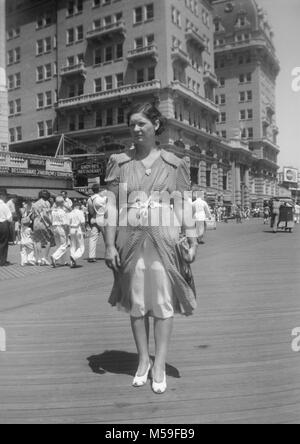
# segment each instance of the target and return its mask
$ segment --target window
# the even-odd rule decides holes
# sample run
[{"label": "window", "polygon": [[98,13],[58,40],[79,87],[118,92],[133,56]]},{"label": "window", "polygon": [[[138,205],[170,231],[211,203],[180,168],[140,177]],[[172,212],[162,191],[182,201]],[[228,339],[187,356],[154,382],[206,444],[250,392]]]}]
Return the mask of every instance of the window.
[{"label": "window", "polygon": [[45,64],[45,79],[50,79],[52,76],[52,68],[51,64],[47,64],[46,66]]},{"label": "window", "polygon": [[253,128],[248,128],[248,137],[249,139],[253,139],[254,135],[254,131]]},{"label": "window", "polygon": [[15,73],[15,88],[20,88],[21,86],[21,73],[17,73],[16,75]]},{"label": "window", "polygon": [[137,83],[143,83],[144,81],[144,69],[141,69],[137,70]]},{"label": "window", "polygon": [[246,111],[245,110],[241,110],[240,113],[240,120],[246,120]]},{"label": "window", "polygon": [[9,50],[11,51],[8,51],[7,56],[7,61],[8,65],[10,65],[14,63],[14,54],[13,50]]},{"label": "window", "polygon": [[102,127],[103,125],[102,115],[102,111],[97,111],[95,117],[96,123],[96,127]]},{"label": "window", "polygon": [[123,124],[125,121],[124,109],[122,108],[118,108],[118,116],[117,118],[118,124]]},{"label": "window", "polygon": [[112,76],[106,76],[105,78],[105,82],[106,90],[112,90],[113,88],[113,80]]},{"label": "window", "polygon": [[150,34],[152,35],[148,35],[146,38],[146,42],[147,46],[149,46],[153,45],[153,44],[155,40],[154,34]]},{"label": "window", "polygon": [[138,37],[140,38],[135,39],[135,47],[136,49],[143,48],[144,44],[143,37]]},{"label": "window", "polygon": [[51,91],[47,91],[45,94],[46,102],[46,106],[48,107],[52,106],[52,93]]},{"label": "window", "polygon": [[227,174],[225,175],[223,175],[223,189],[225,192],[228,188],[228,178]]},{"label": "window", "polygon": [[106,126],[112,126],[113,124],[113,109],[111,108],[109,109],[107,109],[106,114]]},{"label": "window", "polygon": [[115,15],[115,19],[116,23],[118,23],[122,20],[123,16],[123,14],[124,13],[120,12]]},{"label": "window", "polygon": [[206,170],[206,186],[209,187],[211,186],[211,170]]},{"label": "window", "polygon": [[73,0],[69,0],[71,1],[68,1],[67,10],[67,16],[71,16],[74,15],[75,11],[75,2]]},{"label": "window", "polygon": [[245,82],[245,75],[244,74],[240,74],[239,77],[239,81],[241,84]]},{"label": "window", "polygon": [[101,78],[97,78],[99,79],[95,79],[94,84],[95,89],[95,93],[98,93],[102,91],[102,82]]},{"label": "window", "polygon": [[134,9],[134,22],[135,24],[142,23],[143,19],[143,12],[142,7],[139,7]]},{"label": "window", "polygon": [[252,120],[253,118],[253,110],[252,109],[248,109],[247,113],[248,115],[248,120]]},{"label": "window", "polygon": [[152,81],[155,80],[155,67],[149,67],[148,70],[148,81]]},{"label": "window", "polygon": [[76,88],[74,84],[70,84],[68,88],[68,97],[71,98],[75,97],[76,95]]},{"label": "window", "polygon": [[52,45],[51,47],[52,42],[51,41],[51,37],[47,37],[49,38],[46,38],[44,42],[45,50],[46,53],[51,51]]},{"label": "window", "polygon": [[82,82],[81,81],[78,85],[78,91],[77,89],[78,94],[77,95],[79,96],[84,95],[84,83]]},{"label": "window", "polygon": [[17,141],[21,141],[22,139],[22,129],[21,127],[17,127],[16,130],[16,135]]},{"label": "window", "polygon": [[124,77],[123,73],[120,73],[116,75],[116,82],[117,88],[119,88],[123,86],[124,84]]},{"label": "window", "polygon": [[84,32],[82,24],[81,26],[76,27],[76,41],[82,41],[84,37]]},{"label": "window", "polygon": [[248,73],[246,77],[246,79],[248,83],[252,82],[252,74],[250,73]]},{"label": "window", "polygon": [[36,54],[39,55],[43,54],[44,48],[44,44],[43,40],[38,40],[36,46]]},{"label": "window", "polygon": [[44,68],[43,66],[39,66],[36,71],[37,73],[37,81],[42,81],[44,78]]},{"label": "window", "polygon": [[240,92],[239,94],[239,98],[240,102],[245,102],[245,92]]},{"label": "window", "polygon": [[39,122],[37,123],[38,129],[38,137],[44,137],[45,135],[45,133],[44,122]]},{"label": "window", "polygon": [[10,141],[10,143],[14,143],[15,141],[15,130],[13,129],[9,129]]},{"label": "window", "polygon": [[123,44],[117,44],[116,47],[116,58],[119,59],[123,58]]},{"label": "window", "polygon": [[225,139],[227,139],[227,131],[222,131],[221,133],[221,137]]},{"label": "window", "polygon": [[21,58],[21,50],[19,47],[15,49],[15,61],[16,63],[20,62]]},{"label": "window", "polygon": [[225,85],[225,78],[223,77],[222,76],[219,80],[220,87],[224,87]]},{"label": "window", "polygon": [[252,101],[253,97],[252,91],[247,91],[247,101]]},{"label": "window", "polygon": [[154,17],[154,5],[152,4],[150,4],[146,6],[146,20],[152,20]]},{"label": "window", "polygon": [[224,112],[223,113],[222,112],[220,116],[221,118],[221,123],[226,123],[226,113]]},{"label": "window", "polygon": [[225,105],[226,103],[226,95],[225,94],[221,94],[220,97],[220,103],[221,105]]},{"label": "window", "polygon": [[39,93],[38,95],[37,93],[37,109],[42,109],[44,106],[44,95],[43,93]]},{"label": "window", "polygon": [[113,60],[113,47],[111,46],[109,46],[105,48],[105,62],[109,62]]},{"label": "window", "polygon": [[67,44],[70,45],[68,44],[73,44],[74,42],[74,29],[71,29],[67,30]]},{"label": "window", "polygon": [[102,63],[102,52],[101,48],[99,48],[95,50],[94,55],[94,64],[97,65]]},{"label": "window", "polygon": [[9,104],[9,116],[13,116],[15,113],[15,105],[14,101],[10,101]]},{"label": "window", "polygon": [[53,122],[52,120],[48,120],[47,122],[46,120],[46,132],[47,136],[49,136],[53,135]]},{"label": "window", "polygon": [[74,56],[71,56],[67,58],[67,66],[71,67],[74,66],[75,62],[75,60]]},{"label": "window", "polygon": [[215,102],[218,106],[219,102],[219,97],[217,94],[215,97]]},{"label": "window", "polygon": [[20,114],[21,112],[21,99],[17,99],[15,102],[15,114]]},{"label": "window", "polygon": [[242,131],[241,135],[242,139],[248,138],[247,137],[247,135],[246,128],[243,128]]},{"label": "window", "polygon": [[8,89],[10,90],[14,89],[15,85],[14,77],[15,76],[12,75],[8,76]]},{"label": "window", "polygon": [[112,23],[112,16],[106,16],[104,19],[104,27],[110,26]]},{"label": "window", "polygon": [[93,25],[93,29],[95,30],[101,28],[101,21],[100,19],[96,19],[95,21],[94,19]]}]

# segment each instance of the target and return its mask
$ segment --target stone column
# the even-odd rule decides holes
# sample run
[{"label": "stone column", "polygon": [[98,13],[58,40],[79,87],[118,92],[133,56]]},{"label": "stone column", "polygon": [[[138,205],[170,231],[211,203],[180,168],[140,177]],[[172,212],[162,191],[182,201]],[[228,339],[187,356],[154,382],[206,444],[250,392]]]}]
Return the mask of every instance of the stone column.
[{"label": "stone column", "polygon": [[218,193],[220,197],[219,204],[223,206],[223,191],[224,193],[223,186],[223,176],[224,172],[223,167],[222,165],[219,165],[218,170]]},{"label": "stone column", "polygon": [[0,149],[8,149],[8,98],[6,76],[6,30],[5,19],[6,15],[5,6],[5,0],[0,0]]},{"label": "stone column", "polygon": [[234,183],[235,191],[235,204],[237,205],[241,205],[242,201],[241,184],[241,174],[240,165],[235,163],[234,166]]},{"label": "stone column", "polygon": [[[199,167],[199,181],[198,181],[200,186],[204,189],[206,189],[206,172],[207,164],[205,160],[203,158],[200,162]],[[204,151],[203,150],[201,154],[204,156],[207,153]]]},{"label": "stone column", "polygon": [[212,184],[211,182],[212,188],[216,188],[214,189],[218,190],[218,160],[216,154],[214,157],[215,159],[212,166]]},{"label": "stone column", "polygon": [[244,181],[245,185],[244,192],[244,206],[246,207],[250,207],[250,183],[249,170],[247,167],[245,171]]}]

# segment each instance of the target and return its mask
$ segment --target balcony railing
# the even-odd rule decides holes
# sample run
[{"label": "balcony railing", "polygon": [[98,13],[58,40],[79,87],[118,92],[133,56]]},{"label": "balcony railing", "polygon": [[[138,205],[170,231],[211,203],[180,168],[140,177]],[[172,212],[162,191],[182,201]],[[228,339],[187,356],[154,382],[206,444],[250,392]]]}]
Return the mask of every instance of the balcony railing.
[{"label": "balcony railing", "polygon": [[207,45],[205,38],[199,34],[196,30],[191,27],[188,27],[185,34],[187,40],[194,44],[202,51],[203,51],[206,49]]},{"label": "balcony railing", "polygon": [[209,83],[214,87],[218,87],[219,83],[216,75],[212,72],[208,70],[207,69],[204,73],[204,81],[208,82]]},{"label": "balcony railing", "polygon": [[91,104],[96,103],[100,101],[107,101],[118,98],[125,97],[129,95],[142,94],[149,92],[158,91],[161,89],[161,82],[157,80],[147,82],[125,85],[116,89],[109,90],[96,93],[79,96],[71,98],[63,99],[59,100],[57,106],[59,110],[72,107],[78,107]]},{"label": "balcony railing", "polygon": [[86,68],[84,63],[82,62],[80,63],[75,65],[63,66],[61,69],[60,75],[65,77],[75,75],[81,75],[85,77],[86,75]]},{"label": "balcony railing", "polygon": [[173,81],[175,82],[171,82],[171,89],[194,101],[209,111],[217,115],[219,115],[220,112],[218,107],[214,102],[199,95],[197,93],[190,89],[184,84],[179,81]]},{"label": "balcony railing", "polygon": [[86,38],[89,40],[100,40],[103,38],[108,38],[112,37],[116,34],[119,34],[125,38],[126,34],[126,29],[125,22],[122,20],[103,27],[99,27],[94,29],[87,32]]},{"label": "balcony railing", "polygon": [[188,66],[190,63],[190,61],[187,53],[182,50],[181,48],[177,47],[173,47],[171,56],[173,61],[177,61],[181,63],[185,66]]},{"label": "balcony railing", "polygon": [[157,63],[158,57],[158,49],[156,44],[155,44],[144,47],[140,47],[129,51],[127,56],[127,60],[131,62],[137,60],[144,58],[150,57],[154,59]]}]

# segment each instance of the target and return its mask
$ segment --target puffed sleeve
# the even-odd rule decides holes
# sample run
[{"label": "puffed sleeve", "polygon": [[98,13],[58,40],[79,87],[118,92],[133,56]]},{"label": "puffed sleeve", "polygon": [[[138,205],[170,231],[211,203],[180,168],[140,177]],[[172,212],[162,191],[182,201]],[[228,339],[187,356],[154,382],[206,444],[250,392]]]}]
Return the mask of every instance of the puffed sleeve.
[{"label": "puffed sleeve", "polygon": [[186,157],[182,159],[181,160],[177,170],[176,190],[181,192],[188,191],[191,189],[190,165],[190,163],[189,158]]},{"label": "puffed sleeve", "polygon": [[112,155],[109,160],[109,161],[107,165],[105,182],[107,183],[107,188],[108,190],[114,192],[116,195],[118,192],[118,188],[120,181],[120,168],[117,156],[116,155]]}]

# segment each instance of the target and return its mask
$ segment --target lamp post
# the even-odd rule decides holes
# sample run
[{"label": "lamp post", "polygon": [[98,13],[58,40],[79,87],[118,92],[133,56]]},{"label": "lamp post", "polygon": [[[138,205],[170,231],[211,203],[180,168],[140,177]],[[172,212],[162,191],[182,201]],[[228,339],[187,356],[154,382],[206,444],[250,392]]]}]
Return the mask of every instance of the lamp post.
[{"label": "lamp post", "polygon": [[0,150],[8,150],[8,142],[9,144],[8,135],[8,95],[7,91],[6,70],[6,30],[5,19],[6,15],[5,4],[5,0],[0,0]]}]

